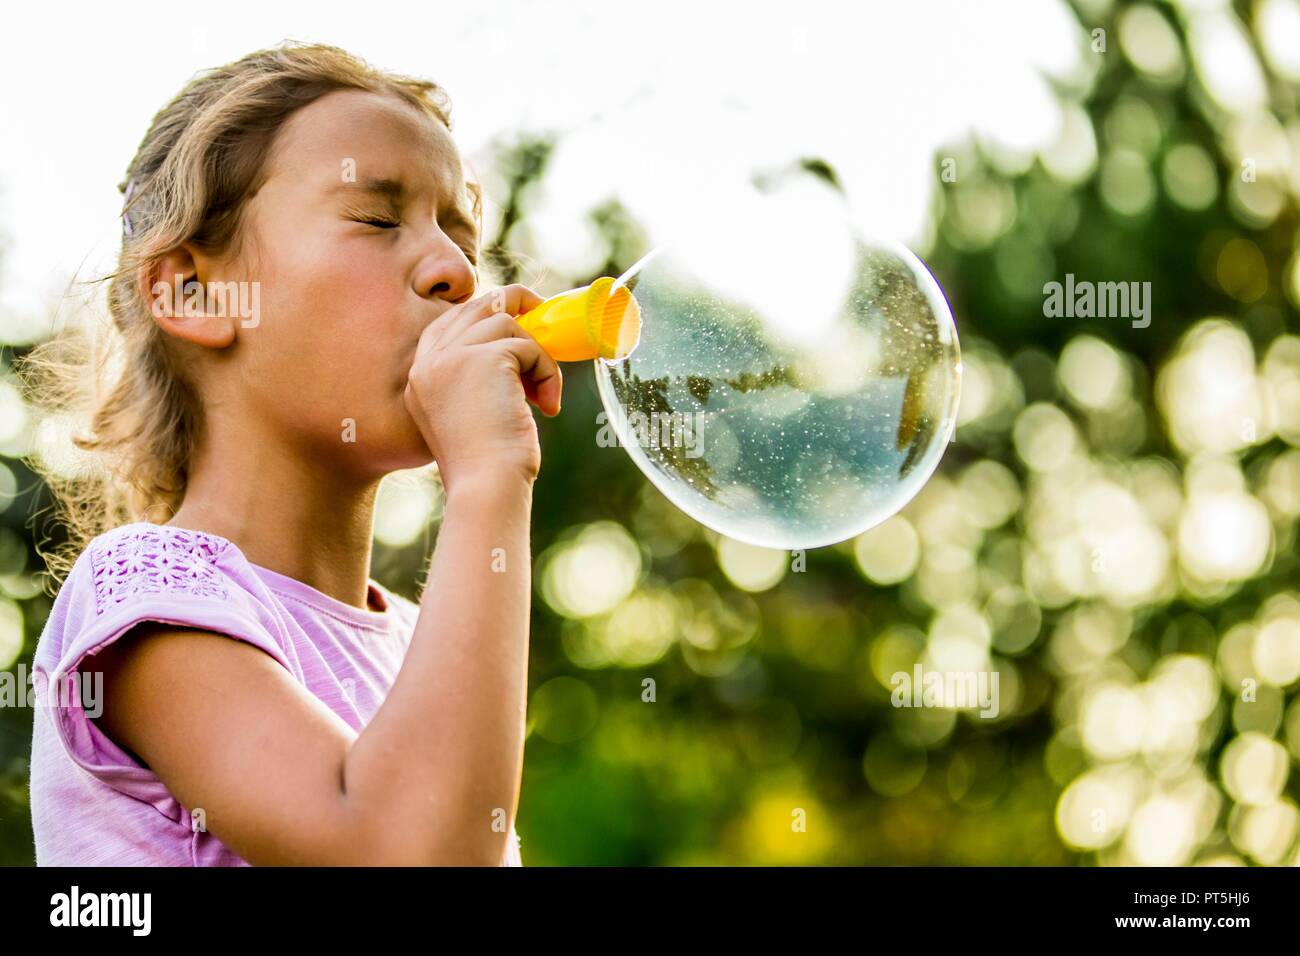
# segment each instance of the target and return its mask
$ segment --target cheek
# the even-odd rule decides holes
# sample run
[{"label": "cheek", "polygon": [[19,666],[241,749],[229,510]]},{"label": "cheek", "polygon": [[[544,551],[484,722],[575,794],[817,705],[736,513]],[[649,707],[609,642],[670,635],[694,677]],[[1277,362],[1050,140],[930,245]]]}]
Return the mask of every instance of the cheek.
[{"label": "cheek", "polygon": [[263,297],[276,352],[289,354],[305,375],[322,373],[330,377],[332,386],[345,386],[348,378],[366,377],[366,368],[380,374],[412,353],[415,339],[402,310],[407,307],[404,284],[390,257],[356,242],[329,245],[323,243],[301,244],[268,275]]},{"label": "cheek", "polygon": [[364,242],[330,246],[300,242],[265,271],[262,295],[263,322],[243,334],[256,336],[249,344],[255,355],[250,373],[266,395],[266,404],[312,430],[336,431],[341,418],[370,422],[381,435],[401,428],[405,415],[402,393],[418,335],[404,283],[390,256],[366,248]]}]

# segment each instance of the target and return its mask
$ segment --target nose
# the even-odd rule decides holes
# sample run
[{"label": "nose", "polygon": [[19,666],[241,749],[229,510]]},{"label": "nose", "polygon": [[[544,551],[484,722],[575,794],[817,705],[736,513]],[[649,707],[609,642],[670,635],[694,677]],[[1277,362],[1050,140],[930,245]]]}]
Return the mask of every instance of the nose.
[{"label": "nose", "polygon": [[439,298],[454,304],[466,301],[474,295],[477,284],[477,272],[462,249],[446,234],[435,226],[429,248],[420,262],[413,276],[414,290],[423,298]]}]

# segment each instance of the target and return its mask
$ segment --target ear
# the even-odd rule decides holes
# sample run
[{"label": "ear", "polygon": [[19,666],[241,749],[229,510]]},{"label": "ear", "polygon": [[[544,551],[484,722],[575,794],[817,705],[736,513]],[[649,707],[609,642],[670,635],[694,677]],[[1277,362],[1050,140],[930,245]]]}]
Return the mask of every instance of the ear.
[{"label": "ear", "polygon": [[186,243],[163,255],[150,267],[142,268],[139,275],[142,296],[149,305],[154,321],[168,334],[206,348],[221,349],[228,347],[235,341],[238,315],[228,315],[228,309],[211,309],[201,273],[209,262]]}]

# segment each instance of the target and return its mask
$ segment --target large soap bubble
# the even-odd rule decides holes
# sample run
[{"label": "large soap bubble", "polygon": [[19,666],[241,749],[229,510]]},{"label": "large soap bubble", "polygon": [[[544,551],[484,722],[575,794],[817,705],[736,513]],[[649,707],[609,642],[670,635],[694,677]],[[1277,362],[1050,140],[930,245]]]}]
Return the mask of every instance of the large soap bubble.
[{"label": "large soap bubble", "polygon": [[641,342],[628,358],[595,361],[597,384],[610,426],[638,467],[677,507],[709,528],[749,544],[791,550],[831,545],[876,525],[902,508],[933,474],[955,426],[961,367],[957,337],[945,296],[925,266],[901,244],[868,235],[843,214],[804,217],[767,213],[719,228],[714,223],[653,250],[618,280],[632,289],[641,312]]}]

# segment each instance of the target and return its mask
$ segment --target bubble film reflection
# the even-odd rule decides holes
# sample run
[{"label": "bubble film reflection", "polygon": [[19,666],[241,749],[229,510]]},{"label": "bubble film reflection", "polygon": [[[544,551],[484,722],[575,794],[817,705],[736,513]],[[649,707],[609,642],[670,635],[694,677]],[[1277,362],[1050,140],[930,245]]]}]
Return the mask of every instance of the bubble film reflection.
[{"label": "bubble film reflection", "polygon": [[[909,251],[887,240],[869,239],[847,225],[848,257],[807,301],[806,309],[766,305],[741,292],[720,261],[693,250],[688,258],[677,245],[659,247],[619,280],[633,288],[642,316],[642,342],[626,360],[595,362],[599,391],[611,426],[641,471],[683,511],[712,529],[750,544],[786,549],[818,547],[850,538],[894,514],[915,495],[937,465],[954,427],[960,380],[959,348],[951,314],[935,279]],[[769,276],[780,282],[782,237],[772,248]]]}]

